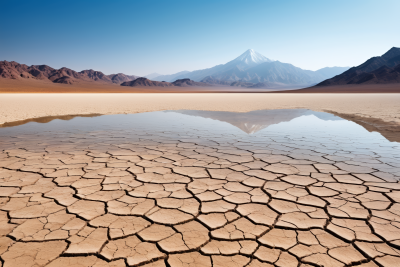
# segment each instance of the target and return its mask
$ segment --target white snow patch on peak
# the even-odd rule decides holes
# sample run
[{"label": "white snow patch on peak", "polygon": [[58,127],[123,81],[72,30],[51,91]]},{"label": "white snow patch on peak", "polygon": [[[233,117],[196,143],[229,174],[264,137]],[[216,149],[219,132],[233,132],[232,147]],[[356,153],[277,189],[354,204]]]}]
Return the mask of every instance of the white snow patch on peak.
[{"label": "white snow patch on peak", "polygon": [[235,61],[241,61],[247,64],[259,64],[265,62],[271,62],[273,61],[252,49],[248,49],[248,50],[234,60]]}]

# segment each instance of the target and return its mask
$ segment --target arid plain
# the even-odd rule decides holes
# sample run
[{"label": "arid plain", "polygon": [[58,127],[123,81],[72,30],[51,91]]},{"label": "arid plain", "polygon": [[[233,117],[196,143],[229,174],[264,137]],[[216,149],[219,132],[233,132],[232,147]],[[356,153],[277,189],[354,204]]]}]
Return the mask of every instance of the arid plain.
[{"label": "arid plain", "polygon": [[138,129],[127,131],[104,129],[97,131],[85,131],[69,128],[65,131],[40,131],[35,134],[22,131],[11,135],[1,131],[0,176],[1,259],[4,267],[25,266],[121,267],[128,266],[165,267],[218,266],[281,267],[396,266],[400,256],[400,197],[400,184],[399,145],[375,136],[338,136],[334,133],[321,136],[316,133],[302,134],[295,131],[282,135],[267,132],[260,136],[240,135],[230,132],[220,134],[211,128],[202,131],[179,125],[177,127],[158,130]]},{"label": "arid plain", "polygon": [[[164,267],[235,266],[263,267],[360,266],[364,267],[397,266],[400,259],[400,183],[399,146],[395,143],[365,143],[357,138],[343,139],[332,134],[321,140],[311,134],[307,137],[267,135],[260,139],[200,132],[182,127],[176,133],[139,130],[132,132],[101,131],[82,133],[76,131],[27,133],[1,136],[0,171],[1,258],[3,267],[26,266],[122,267],[127,266]],[[244,112],[265,109],[307,109],[330,112],[356,122],[371,131],[378,131],[390,141],[398,141],[400,120],[400,94],[357,94],[201,93],[137,94],[41,93],[37,94],[0,94],[1,122],[5,128],[27,122],[33,118],[48,117],[44,121],[64,115],[85,114],[119,114],[181,109]]]},{"label": "arid plain", "polygon": [[181,109],[241,112],[248,112],[253,110],[270,109],[284,109],[303,108],[318,111],[330,112],[361,124],[369,130],[381,132],[385,136],[390,136],[392,141],[399,141],[400,123],[400,94],[349,94],[330,94],[272,93],[188,93],[157,93],[139,93],[135,94],[125,93],[114,94],[110,93],[64,93],[50,94],[46,93],[34,94],[10,94],[4,93],[0,95],[0,124],[41,117],[83,114],[117,114],[147,112],[165,110],[177,110]]}]

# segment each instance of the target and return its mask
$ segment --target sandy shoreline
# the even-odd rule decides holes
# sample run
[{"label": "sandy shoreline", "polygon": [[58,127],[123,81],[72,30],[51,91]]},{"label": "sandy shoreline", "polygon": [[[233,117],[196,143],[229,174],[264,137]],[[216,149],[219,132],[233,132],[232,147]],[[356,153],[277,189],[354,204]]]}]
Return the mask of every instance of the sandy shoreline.
[{"label": "sandy shoreline", "polygon": [[264,109],[279,109],[304,108],[316,111],[325,111],[338,114],[355,121],[363,120],[364,123],[387,128],[391,131],[400,131],[400,94],[276,94],[272,93],[248,94],[243,93],[231,94],[206,93],[198,94],[117,94],[70,94],[0,94],[0,124],[41,117],[77,114],[118,114],[147,112],[165,110],[177,110],[181,109],[242,112]]},{"label": "sandy shoreline", "polygon": [[200,94],[82,94],[0,94],[0,124],[39,117],[78,114],[115,114],[149,112],[163,110],[177,110],[181,109],[242,112],[264,109],[278,109],[301,108],[311,109],[317,111],[330,111],[342,114],[354,115],[362,117],[380,119],[388,123],[400,124],[400,94],[276,94],[272,93],[266,94],[247,94],[243,93],[233,94],[204,93]]}]

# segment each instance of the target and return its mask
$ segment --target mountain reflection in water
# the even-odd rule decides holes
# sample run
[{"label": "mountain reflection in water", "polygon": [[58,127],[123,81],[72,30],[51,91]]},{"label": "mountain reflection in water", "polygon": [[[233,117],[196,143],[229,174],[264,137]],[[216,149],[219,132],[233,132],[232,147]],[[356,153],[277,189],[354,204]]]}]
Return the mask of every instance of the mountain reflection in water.
[{"label": "mountain reflection in water", "polygon": [[56,116],[38,118],[22,121],[7,123],[0,126],[0,142],[2,136],[17,136],[33,134],[51,135],[57,132],[65,134],[76,133],[87,135],[97,131],[110,135],[112,139],[130,136],[137,138],[143,134],[147,135],[157,135],[178,138],[183,136],[201,138],[209,137],[226,139],[233,138],[260,138],[274,136],[297,138],[313,138],[313,142],[318,138],[340,141],[352,139],[357,140],[364,138],[371,139],[377,142],[395,141],[389,136],[377,134],[378,131],[370,131],[361,124],[341,118],[332,114],[304,109],[280,109],[278,110],[258,110],[245,113],[214,111],[188,110],[174,110],[128,114],[102,115],[97,114]]},{"label": "mountain reflection in water", "polygon": [[232,112],[216,111],[188,110],[166,111],[164,112],[173,112],[192,116],[196,116],[226,122],[240,129],[248,134],[253,134],[272,125],[274,125],[283,122],[288,122],[299,117],[313,115],[322,120],[328,121],[328,120],[332,121],[343,120],[343,119],[329,113],[312,111],[313,110],[301,109],[280,109],[278,110],[260,110],[243,113]]}]

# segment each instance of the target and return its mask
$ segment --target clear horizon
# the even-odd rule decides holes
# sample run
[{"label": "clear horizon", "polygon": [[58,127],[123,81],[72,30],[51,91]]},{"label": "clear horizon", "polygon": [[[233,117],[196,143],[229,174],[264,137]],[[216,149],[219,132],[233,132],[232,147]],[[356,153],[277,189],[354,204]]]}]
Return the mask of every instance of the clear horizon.
[{"label": "clear horizon", "polygon": [[349,67],[358,65],[375,56],[380,56],[391,48],[400,46],[400,36],[398,32],[398,11],[400,7],[400,1],[391,0],[375,1],[371,0],[337,1],[270,1],[165,1],[71,1],[67,3],[48,1],[19,1],[3,0],[0,4],[0,22],[4,25],[0,30],[1,37],[0,48],[0,60],[14,61],[28,65],[45,64],[55,68],[67,67],[77,71],[92,69],[108,74],[115,73],[144,76],[152,73],[171,74],[186,70],[190,71],[208,68],[231,61],[249,49],[253,49],[268,58],[292,64],[303,69],[315,70],[326,67]]}]

